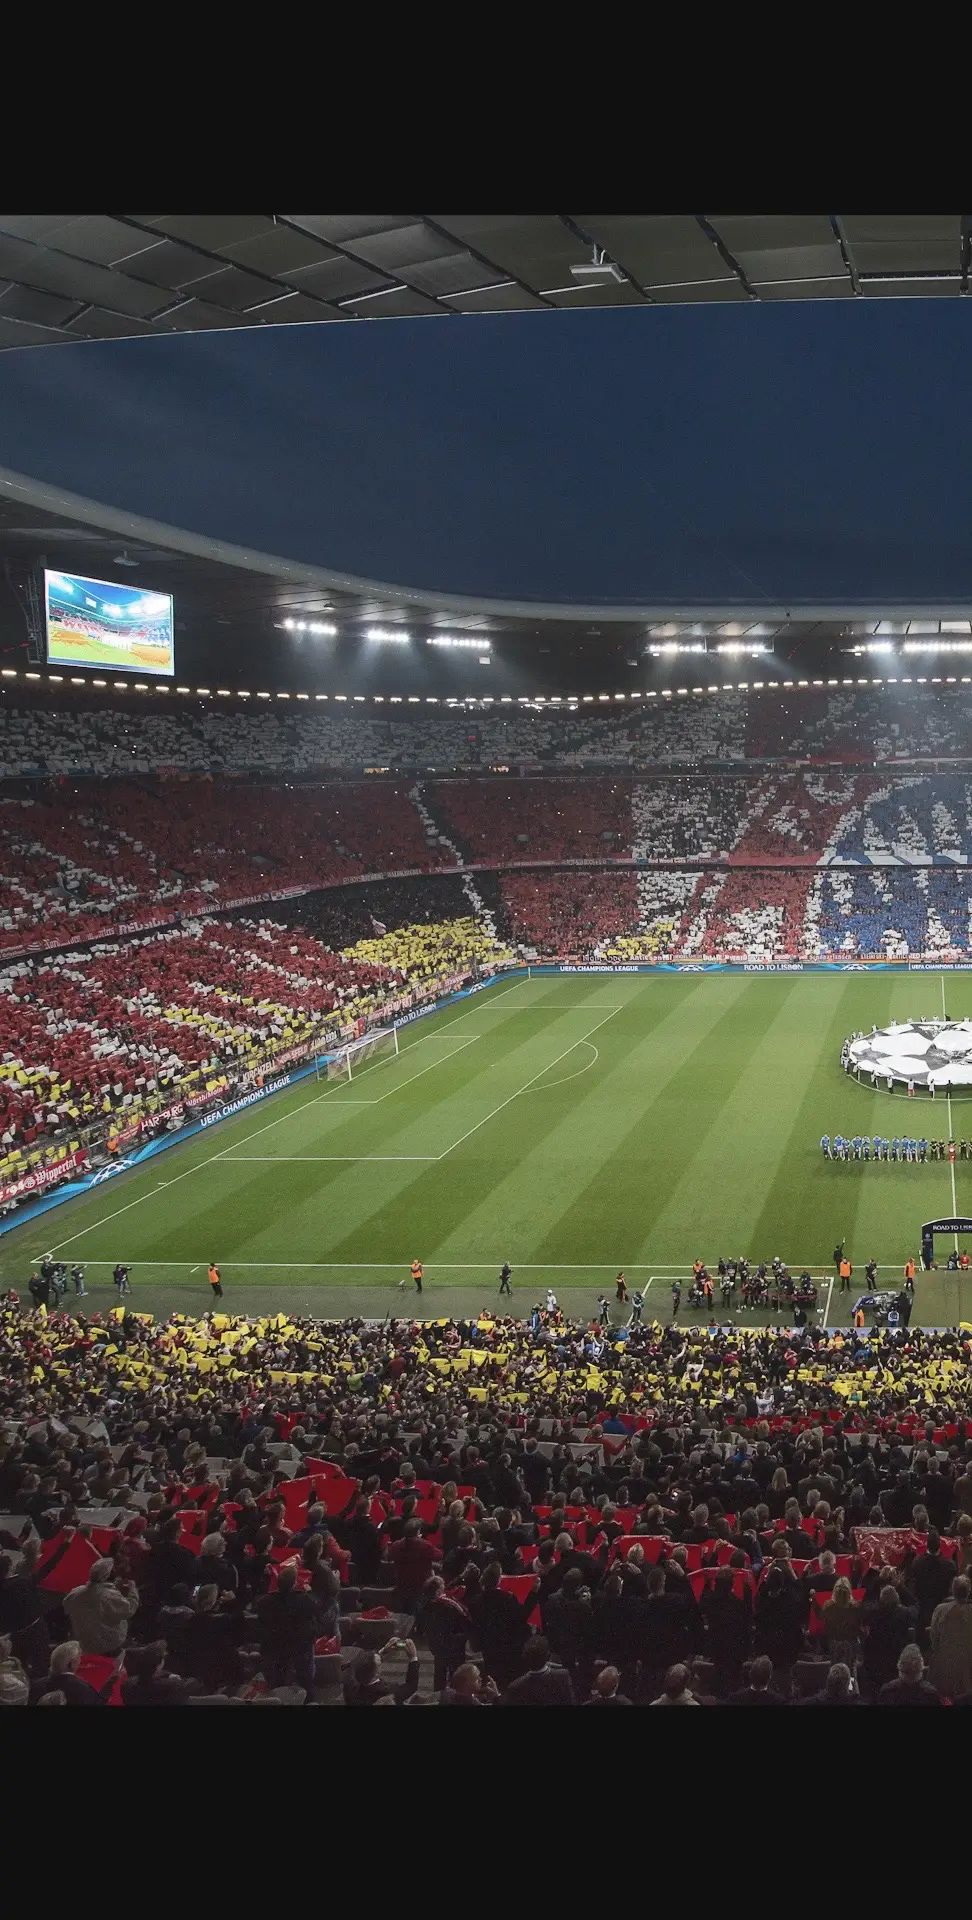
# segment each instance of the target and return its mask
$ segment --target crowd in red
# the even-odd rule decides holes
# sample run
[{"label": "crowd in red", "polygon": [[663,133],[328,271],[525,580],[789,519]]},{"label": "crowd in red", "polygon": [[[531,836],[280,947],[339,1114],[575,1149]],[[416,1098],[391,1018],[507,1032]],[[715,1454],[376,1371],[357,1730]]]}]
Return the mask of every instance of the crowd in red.
[{"label": "crowd in red", "polygon": [[94,940],[110,925],[197,912],[274,889],[324,886],[367,872],[418,868],[425,871],[453,864],[454,856],[431,842],[404,785],[362,782],[338,787],[251,785],[195,780],[157,784],[122,781],[76,783],[0,806],[0,950],[19,948],[40,926],[49,943]]},{"label": "crowd in red", "polygon": [[501,874],[502,896],[516,940],[546,956],[560,958],[586,955],[597,944],[610,937],[628,933],[638,922],[637,886],[633,871],[619,870],[598,873],[564,870],[552,873],[524,871]]},{"label": "crowd in red", "polygon": [[261,1046],[301,1038],[349,1001],[402,981],[392,969],[347,959],[301,931],[256,924],[213,922],[159,935],[134,945],[121,943],[44,962],[23,962],[0,1001],[0,1136],[6,1146],[34,1143],[40,1133],[55,1131],[76,1120],[125,1107],[183,1081],[195,1069],[215,1075]]},{"label": "crowd in red", "polygon": [[597,859],[613,853],[630,855],[632,839],[631,783],[607,779],[546,777],[537,779],[441,781],[425,789],[425,800],[448,835],[459,844],[468,862],[537,859]]}]

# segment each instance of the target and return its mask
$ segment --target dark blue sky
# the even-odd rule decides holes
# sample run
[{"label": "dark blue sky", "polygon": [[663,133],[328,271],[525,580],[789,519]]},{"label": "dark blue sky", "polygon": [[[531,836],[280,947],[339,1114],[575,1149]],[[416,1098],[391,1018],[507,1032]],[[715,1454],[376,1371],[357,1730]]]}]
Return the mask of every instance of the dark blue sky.
[{"label": "dark blue sky", "polygon": [[972,474],[968,450],[972,417],[972,301],[925,299],[602,311],[288,327],[10,352],[0,355],[0,463],[104,502],[244,545],[383,581],[468,594],[603,602],[972,599]]}]

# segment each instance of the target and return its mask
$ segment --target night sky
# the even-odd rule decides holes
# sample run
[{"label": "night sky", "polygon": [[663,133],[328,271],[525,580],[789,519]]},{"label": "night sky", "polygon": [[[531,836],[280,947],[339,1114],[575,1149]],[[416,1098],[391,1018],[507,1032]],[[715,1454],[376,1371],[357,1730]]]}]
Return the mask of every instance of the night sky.
[{"label": "night sky", "polygon": [[945,298],[643,309],[268,328],[5,352],[0,357],[0,464],[103,502],[250,547],[381,581],[443,591],[549,601],[633,603],[972,600],[972,462],[972,302]]}]

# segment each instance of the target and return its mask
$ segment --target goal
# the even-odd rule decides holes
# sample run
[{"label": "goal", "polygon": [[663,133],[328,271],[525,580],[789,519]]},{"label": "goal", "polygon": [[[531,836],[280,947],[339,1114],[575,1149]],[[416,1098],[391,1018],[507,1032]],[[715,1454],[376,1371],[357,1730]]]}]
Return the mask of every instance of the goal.
[{"label": "goal", "polygon": [[372,1057],[397,1055],[400,1051],[397,1028],[378,1029],[317,1058],[315,1063],[317,1079],[352,1079]]}]

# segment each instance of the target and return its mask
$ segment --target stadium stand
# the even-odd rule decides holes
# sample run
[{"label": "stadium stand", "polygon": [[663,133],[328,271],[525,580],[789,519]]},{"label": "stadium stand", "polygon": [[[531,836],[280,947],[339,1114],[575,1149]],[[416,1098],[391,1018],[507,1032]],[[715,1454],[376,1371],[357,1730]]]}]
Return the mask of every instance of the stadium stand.
[{"label": "stadium stand", "polygon": [[[364,711],[232,710],[202,703],[156,710],[124,695],[112,709],[94,697],[0,696],[0,1186],[151,1124],[184,1101],[224,1097],[229,1084],[335,1032],[352,1032],[449,974],[521,960],[587,961],[732,960],[769,965],[830,958],[966,957],[972,950],[972,772],[942,769],[933,756],[972,749],[972,700],[964,688],[912,688],[907,699],[855,688],[688,696],[620,710],[417,708],[387,717]],[[409,776],[340,777],[340,768],[409,764]],[[542,772],[449,775],[466,765],[544,767]],[[804,765],[753,765],[803,749]]]},{"label": "stadium stand", "polygon": [[350,772],[371,766],[443,773],[453,768],[515,768],[522,765],[650,768],[665,763],[703,764],[788,759],[835,761],[849,764],[972,757],[972,692],[964,686],[938,683],[929,686],[702,692],[645,695],[641,703],[499,702],[399,702],[401,713],[352,700],[227,705],[208,699],[160,708],[146,697],[115,695],[111,706],[95,691],[60,690],[54,705],[46,692],[19,687],[0,691],[0,780],[45,774],[63,777],[214,771],[286,775],[326,769]]},{"label": "stadium stand", "polygon": [[326,1047],[371,1022],[380,1022],[474,970],[491,970],[513,956],[469,913],[438,924],[420,924],[358,941],[339,953],[307,933],[264,918],[259,921],[195,921],[137,942],[104,943],[40,961],[15,961],[0,976],[0,1183],[17,1178],[43,1162],[51,1146],[64,1158],[69,1136],[98,1127],[110,1150],[135,1127],[176,1123],[186,1106],[219,1099],[230,1082]]},{"label": "stadium stand", "polygon": [[929,1705],[972,1704],[972,1419],[969,1331],[851,1333],[629,1326],[626,1338],[536,1307],[525,1323],[484,1311],[473,1321],[361,1323],[214,1315],[162,1322],[117,1308],[106,1320],[24,1308],[8,1295],[0,1311],[0,1705],[378,1704]]},{"label": "stadium stand", "polygon": [[0,802],[0,854],[4,879],[0,889],[0,951],[20,947],[25,934],[41,923],[50,942],[95,939],[107,924],[164,919],[284,890],[324,886],[359,873],[429,869],[453,863],[453,856],[431,843],[404,786],[367,782],[343,789],[218,784],[208,781],[188,783],[89,782]]}]

